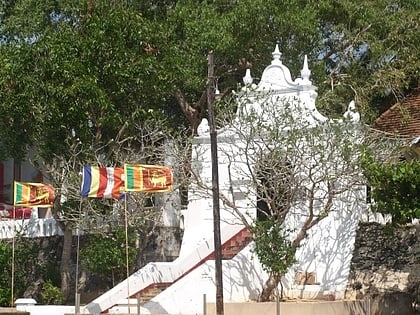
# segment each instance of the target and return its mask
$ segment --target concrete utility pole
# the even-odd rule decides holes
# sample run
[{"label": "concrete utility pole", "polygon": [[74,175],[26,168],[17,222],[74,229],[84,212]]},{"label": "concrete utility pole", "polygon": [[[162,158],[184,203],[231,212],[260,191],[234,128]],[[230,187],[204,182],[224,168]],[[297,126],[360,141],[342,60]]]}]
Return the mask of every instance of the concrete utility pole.
[{"label": "concrete utility pole", "polygon": [[219,184],[218,171],[217,141],[217,137],[215,119],[214,103],[215,99],[215,92],[216,88],[214,74],[214,60],[213,51],[210,51],[208,55],[208,70],[207,93],[208,115],[211,149],[212,175],[212,184],[213,206],[214,234],[215,266],[216,298],[216,315],[224,315],[223,292],[222,256],[221,247],[220,222]]}]

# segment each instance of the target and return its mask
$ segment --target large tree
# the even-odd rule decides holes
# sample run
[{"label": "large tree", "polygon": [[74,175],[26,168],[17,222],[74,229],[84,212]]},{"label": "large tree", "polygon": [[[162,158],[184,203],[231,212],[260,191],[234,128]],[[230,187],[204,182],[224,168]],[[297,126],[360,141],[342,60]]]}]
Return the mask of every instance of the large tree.
[{"label": "large tree", "polygon": [[343,112],[348,99],[355,99],[365,121],[369,121],[380,111],[399,99],[410,89],[419,85],[419,50],[418,14],[420,6],[416,1],[376,1],[370,4],[363,1],[253,1],[180,1],[159,7],[167,34],[165,42],[157,47],[171,74],[175,89],[179,89],[192,106],[184,106],[199,117],[205,112],[200,100],[205,87],[203,75],[205,71],[207,52],[215,50],[217,82],[221,91],[234,87],[247,68],[253,68],[253,73],[260,73],[269,62],[275,43],[279,43],[283,61],[295,74],[302,66],[295,60],[303,60],[303,55],[308,54],[312,72],[312,77],[319,89],[318,103],[327,114]]},{"label": "large tree", "polygon": [[[157,87],[160,66],[155,54],[148,50],[155,34],[151,25],[139,12],[113,2],[96,4],[93,0],[87,2],[59,1],[35,5],[30,0],[5,4],[2,29],[2,37],[4,41],[2,47],[1,88],[2,138],[1,157],[12,157],[18,160],[23,160],[29,147],[35,148],[37,155],[34,160],[56,188],[57,196],[53,214],[64,230],[64,244],[61,262],[62,290],[68,299],[71,281],[70,254],[73,228],[79,227],[79,202],[80,173],[82,164],[93,164],[105,166],[120,166],[126,161],[143,163],[162,161],[163,134],[169,134],[171,110],[166,111],[159,101],[164,97]],[[86,214],[91,217],[107,208],[96,204],[96,208],[90,207]],[[26,24],[28,15],[31,23]]]},{"label": "large tree", "polygon": [[355,99],[366,120],[370,108],[377,109],[397,100],[410,88],[419,85],[418,31],[418,18],[419,4],[415,1],[377,1],[367,4],[363,1],[292,1],[288,2],[268,1],[129,1],[125,2],[84,0],[75,1],[59,0],[39,4],[32,0],[1,2],[0,30],[2,37],[2,73],[1,80],[2,124],[11,125],[18,141],[11,139],[8,127],[3,135],[5,153],[20,156],[25,145],[41,139],[52,139],[51,133],[61,134],[74,128],[79,138],[92,136],[104,142],[117,136],[123,124],[140,117],[151,109],[173,119],[177,124],[185,122],[179,114],[182,109],[194,130],[205,113],[205,91],[206,55],[211,50],[215,51],[217,80],[221,91],[235,86],[246,68],[252,67],[254,73],[260,73],[263,67],[269,62],[274,43],[278,42],[283,55],[283,62],[296,74],[301,67],[296,61],[308,54],[314,80],[319,88],[319,103],[328,111],[344,112],[342,100]]}]

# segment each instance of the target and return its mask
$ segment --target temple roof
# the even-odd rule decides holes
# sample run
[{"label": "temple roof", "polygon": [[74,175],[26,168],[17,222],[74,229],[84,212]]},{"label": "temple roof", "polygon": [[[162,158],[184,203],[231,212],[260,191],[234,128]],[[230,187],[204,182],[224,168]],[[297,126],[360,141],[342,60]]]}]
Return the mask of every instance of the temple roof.
[{"label": "temple roof", "polygon": [[[270,90],[272,91],[289,89],[296,90],[300,90],[303,86],[308,87],[314,90],[317,89],[311,84],[313,83],[309,80],[311,72],[308,67],[307,57],[305,55],[303,67],[301,71],[301,77],[293,80],[289,69],[282,63],[281,56],[282,55],[277,44],[273,53],[272,54],[273,58],[270,65],[266,67],[257,86],[255,86],[256,91]],[[244,76],[244,84],[248,85],[252,84],[252,77],[248,68],[245,78]]]},{"label": "temple roof", "polygon": [[409,136],[415,137],[420,135],[420,87],[418,87],[402,101],[395,104],[379,116],[373,125],[373,127],[386,132],[402,136]]}]

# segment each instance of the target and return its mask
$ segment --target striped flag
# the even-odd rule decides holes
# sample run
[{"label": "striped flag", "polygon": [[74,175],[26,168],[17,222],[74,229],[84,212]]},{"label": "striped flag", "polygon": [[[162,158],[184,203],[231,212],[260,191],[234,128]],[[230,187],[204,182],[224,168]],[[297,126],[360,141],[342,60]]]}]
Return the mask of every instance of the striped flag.
[{"label": "striped flag", "polygon": [[117,199],[121,197],[121,192],[123,188],[123,182],[122,178],[123,170],[122,168],[106,167],[89,166],[85,165],[83,168],[83,173],[81,191],[81,197],[100,198],[113,198]]},{"label": "striped flag", "polygon": [[173,177],[171,168],[164,166],[149,165],[133,164],[124,164],[125,184],[125,191],[152,192],[166,192],[172,190]]},{"label": "striped flag", "polygon": [[50,185],[41,183],[36,183],[20,182],[14,181],[14,205],[17,206],[34,207],[32,206],[43,207],[51,207],[53,204],[55,196],[54,188]]}]

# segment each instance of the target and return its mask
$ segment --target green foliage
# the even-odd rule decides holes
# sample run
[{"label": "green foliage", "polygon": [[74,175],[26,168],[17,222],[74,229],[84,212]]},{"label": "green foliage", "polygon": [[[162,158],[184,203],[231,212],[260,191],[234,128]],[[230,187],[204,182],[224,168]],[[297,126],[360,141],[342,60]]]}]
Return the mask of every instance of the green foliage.
[{"label": "green foliage", "polygon": [[402,224],[410,222],[415,218],[420,218],[420,161],[416,160],[396,162],[378,162],[369,157],[366,157],[363,165],[365,174],[371,187],[372,198],[374,202],[373,205],[374,210],[384,214],[390,214],[392,217],[392,222],[396,224]]},{"label": "green foliage", "polygon": [[11,305],[11,287],[9,284],[9,287],[1,287],[0,290],[0,304],[2,307],[6,307]]},{"label": "green foliage", "polygon": [[293,76],[298,75],[302,66],[303,54],[308,54],[313,79],[319,90],[318,103],[330,114],[343,112],[348,101],[356,95],[359,107],[366,118],[372,117],[371,110],[382,110],[381,104],[388,104],[419,83],[420,62],[418,53],[419,37],[417,17],[419,9],[418,1],[375,1],[368,4],[364,0],[280,1],[198,1],[104,1],[62,0],[39,4],[32,0],[0,1],[0,35],[2,39],[0,79],[0,135],[3,140],[2,154],[18,158],[24,156],[27,146],[36,143],[42,148],[42,156],[50,158],[58,153],[63,155],[74,142],[72,131],[87,148],[96,149],[115,138],[122,125],[126,124],[124,132],[126,136],[133,135],[135,122],[141,121],[152,112],[174,125],[182,125],[186,122],[174,98],[174,91],[179,88],[192,102],[197,101],[204,89],[206,79],[207,53],[214,49],[216,60],[216,75],[220,90],[231,89],[242,79],[246,68],[252,68],[253,74],[259,75],[268,63],[275,43],[279,42],[283,61],[291,70]]},{"label": "green foliage", "polygon": [[266,272],[276,275],[282,275],[296,262],[295,257],[295,253],[296,249],[291,246],[291,242],[288,237],[288,231],[284,231],[284,225],[276,220],[270,219],[260,221],[255,221],[251,229],[254,236],[255,246],[254,250],[262,265]]},{"label": "green foliage", "polygon": [[[104,235],[96,234],[89,235],[89,241],[86,247],[82,248],[80,254],[82,264],[89,270],[96,273],[105,279],[111,275],[117,280],[123,279],[126,275],[126,242],[124,229],[120,228],[115,231],[115,232]],[[137,252],[135,244],[136,238],[130,232],[128,241],[129,261],[130,267],[135,261]]]},{"label": "green foliage", "polygon": [[[14,298],[22,296],[29,283],[31,283],[32,276],[38,266],[37,261],[37,247],[26,239],[19,236],[15,239],[14,259],[13,286]],[[10,240],[3,240],[0,244],[0,306],[9,306],[11,302],[12,280],[12,266],[13,256],[12,241]]]},{"label": "green foliage", "polygon": [[10,284],[11,276],[11,248],[6,243],[2,242],[0,244],[0,289],[0,306],[9,306],[11,301],[11,282]]},{"label": "green foliage", "polygon": [[44,281],[48,281],[52,283],[54,285],[56,285],[60,283],[60,267],[56,260],[52,260],[48,259],[42,265],[40,264],[39,266],[41,270],[40,271],[40,276]]},{"label": "green foliage", "polygon": [[[157,107],[163,110],[160,103],[162,92],[157,90],[160,86],[156,81],[161,67],[155,55],[145,51],[153,42],[157,25],[153,26],[137,12],[130,10],[127,6],[105,1],[96,4],[90,9],[85,7],[85,3],[58,1],[55,6],[38,6],[36,11],[30,14],[33,19],[50,17],[51,21],[34,25],[33,34],[18,34],[22,41],[25,37],[33,37],[30,43],[21,42],[17,45],[11,40],[1,47],[4,54],[1,85],[8,88],[1,93],[0,98],[5,105],[1,112],[7,116],[10,125],[19,126],[17,137],[7,141],[1,149],[15,157],[24,156],[25,147],[37,142],[39,153],[44,159],[49,160],[56,154],[66,155],[76,139],[87,148],[95,149],[100,148],[116,137],[123,125],[127,136],[134,133],[134,125],[148,115],[148,111]],[[29,8],[30,1],[18,1],[22,11],[14,11],[9,18],[10,24],[22,17],[18,14]],[[166,118],[165,114],[160,110],[153,113],[161,113],[161,117]],[[5,27],[3,36],[11,30]]]},{"label": "green foliage", "polygon": [[60,288],[53,285],[51,281],[47,281],[43,286],[41,294],[42,302],[43,304],[50,305],[58,305],[63,303],[64,299],[64,297],[62,293]]}]

